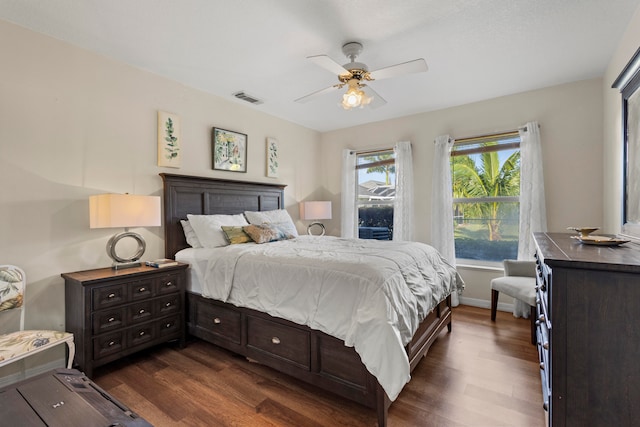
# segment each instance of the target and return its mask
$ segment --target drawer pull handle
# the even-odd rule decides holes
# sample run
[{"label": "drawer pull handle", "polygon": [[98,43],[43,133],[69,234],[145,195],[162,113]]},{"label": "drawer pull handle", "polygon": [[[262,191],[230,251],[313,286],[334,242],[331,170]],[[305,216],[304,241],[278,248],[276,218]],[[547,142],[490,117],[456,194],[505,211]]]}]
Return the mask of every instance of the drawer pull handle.
[{"label": "drawer pull handle", "polygon": [[221,319],[217,317],[213,319],[214,324],[219,324],[221,323]]},{"label": "drawer pull handle", "polygon": [[145,331],[140,331],[139,334],[139,336],[144,336],[145,335]]},{"label": "drawer pull handle", "polygon": [[277,345],[281,343],[280,339],[277,337],[272,337],[271,341],[272,343]]},{"label": "drawer pull handle", "polygon": [[142,287],[137,290],[141,293],[146,291],[146,288],[144,287]]},{"label": "drawer pull handle", "polygon": [[115,293],[112,293],[107,296],[108,299],[112,299],[116,297]]},{"label": "drawer pull handle", "polygon": [[173,283],[170,281],[166,283],[165,286],[168,287],[173,286]]},{"label": "drawer pull handle", "polygon": [[169,328],[173,325],[171,323],[167,323],[165,326],[167,328]]},{"label": "drawer pull handle", "polygon": [[115,321],[115,319],[116,318],[112,317],[108,319],[109,324],[110,323]]},{"label": "drawer pull handle", "polygon": [[544,370],[545,368],[545,366],[543,362],[540,362],[539,366],[541,370]]},{"label": "drawer pull handle", "polygon": [[139,314],[141,314],[145,313],[145,310],[144,309],[140,309],[139,312]]},{"label": "drawer pull handle", "polygon": [[52,405],[52,408],[58,408],[64,405],[64,401],[61,401],[57,403]]},{"label": "drawer pull handle", "polygon": [[165,307],[169,307],[173,304],[171,302],[167,302],[165,305]]},{"label": "drawer pull handle", "polygon": [[116,344],[114,343],[116,342],[112,341],[108,343],[109,348],[110,347]]}]

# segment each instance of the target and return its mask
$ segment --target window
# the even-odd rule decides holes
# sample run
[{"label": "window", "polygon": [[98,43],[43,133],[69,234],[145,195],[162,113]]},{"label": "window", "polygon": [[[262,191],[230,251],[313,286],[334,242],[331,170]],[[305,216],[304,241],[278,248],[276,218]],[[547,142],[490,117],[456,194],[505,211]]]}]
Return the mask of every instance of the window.
[{"label": "window", "polygon": [[391,240],[393,236],[393,216],[395,193],[395,178],[396,174],[395,153],[393,149],[356,153],[356,171],[358,223],[358,237],[364,239]]},{"label": "window", "polygon": [[518,247],[520,178],[520,137],[516,131],[495,136],[470,138],[455,142],[450,159],[453,193],[454,238],[456,258],[490,261],[499,261],[517,258]]}]

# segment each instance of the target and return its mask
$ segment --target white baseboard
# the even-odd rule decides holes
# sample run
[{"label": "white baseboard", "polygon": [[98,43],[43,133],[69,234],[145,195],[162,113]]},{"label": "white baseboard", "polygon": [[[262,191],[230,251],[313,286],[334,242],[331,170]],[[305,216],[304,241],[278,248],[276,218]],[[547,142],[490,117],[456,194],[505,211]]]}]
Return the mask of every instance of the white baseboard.
[{"label": "white baseboard", "polygon": [[[482,299],[469,298],[462,296],[460,298],[460,303],[466,305],[482,308],[490,309],[490,301]],[[505,303],[501,303],[499,302],[497,306],[497,310],[502,311],[509,312],[513,312],[513,304]]]}]

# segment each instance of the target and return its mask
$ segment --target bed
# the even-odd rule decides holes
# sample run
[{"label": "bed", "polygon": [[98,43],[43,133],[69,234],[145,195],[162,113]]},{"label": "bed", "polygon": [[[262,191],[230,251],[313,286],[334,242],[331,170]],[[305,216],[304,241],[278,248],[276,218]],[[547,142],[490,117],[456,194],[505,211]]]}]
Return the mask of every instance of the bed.
[{"label": "bed", "polygon": [[[323,322],[295,322],[273,314],[273,310],[262,310],[240,305],[230,293],[214,297],[204,297],[211,294],[202,288],[202,274],[195,275],[198,258],[183,258],[190,253],[181,222],[189,215],[231,215],[249,211],[270,211],[284,208],[284,185],[256,183],[168,174],[162,173],[164,192],[165,257],[191,260],[190,285],[187,292],[187,327],[190,334],[343,397],[376,410],[379,426],[386,426],[388,409],[392,401],[385,389],[390,391],[393,398],[397,395],[397,386],[390,386],[388,380],[375,367],[371,370],[371,357],[355,344],[352,337],[340,339],[324,331]],[[456,274],[457,283],[450,285],[448,291],[439,295],[429,311],[422,314],[423,320],[410,329],[414,333],[406,339],[407,344],[400,348],[406,361],[408,375],[412,371],[437,337],[446,328],[451,331],[451,292],[460,288],[461,282]],[[355,243],[333,238],[315,241],[308,236],[281,243],[295,253],[305,252],[310,246],[321,244],[353,245]],[[233,265],[253,249],[249,246],[231,245],[239,255],[227,255]],[[277,244],[269,243],[258,248],[264,253],[267,246]],[[223,274],[214,282],[224,282]],[[409,257],[410,253],[405,250],[402,256]],[[384,241],[373,245],[385,245]]]}]

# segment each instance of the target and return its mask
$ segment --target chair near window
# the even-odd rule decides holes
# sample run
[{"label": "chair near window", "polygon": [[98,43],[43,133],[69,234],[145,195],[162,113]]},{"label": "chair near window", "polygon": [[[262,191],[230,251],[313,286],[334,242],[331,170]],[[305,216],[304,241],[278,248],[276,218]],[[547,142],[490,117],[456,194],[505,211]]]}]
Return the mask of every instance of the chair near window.
[{"label": "chair near window", "polygon": [[0,316],[10,317],[9,312],[20,311],[19,330],[5,334],[0,335],[0,368],[7,365],[60,344],[66,343],[68,347],[68,356],[67,369],[72,368],[75,352],[74,337],[72,333],[50,330],[24,330],[25,308],[24,303],[25,299],[26,276],[23,270],[13,265],[0,265]]},{"label": "chair near window", "polygon": [[536,284],[536,267],[534,261],[503,260],[504,276],[491,280],[491,320],[495,322],[499,293],[502,292],[509,296],[530,305],[531,333],[531,340],[532,344],[536,344],[536,292],[535,288]]}]

